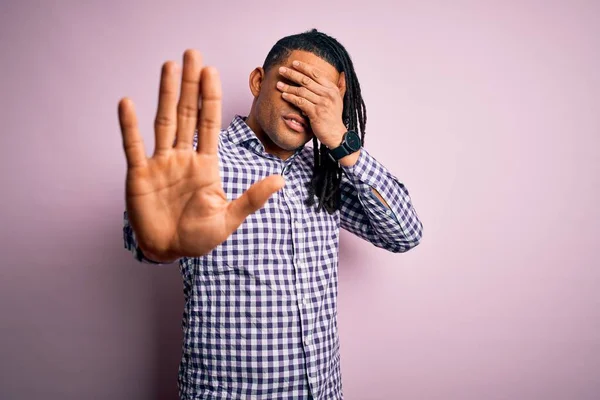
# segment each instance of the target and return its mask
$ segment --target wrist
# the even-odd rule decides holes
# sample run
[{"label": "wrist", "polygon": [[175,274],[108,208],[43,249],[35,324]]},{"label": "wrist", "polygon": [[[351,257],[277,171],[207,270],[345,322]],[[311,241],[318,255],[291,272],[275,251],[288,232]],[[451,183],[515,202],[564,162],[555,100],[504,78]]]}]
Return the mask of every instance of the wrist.
[{"label": "wrist", "polygon": [[331,133],[333,134],[329,137],[331,138],[326,138],[320,141],[327,147],[327,148],[331,150],[336,148],[340,146],[342,144],[344,135],[347,131],[347,128],[344,126],[334,129]]},{"label": "wrist", "polygon": [[327,146],[330,152],[329,157],[344,167],[351,167],[356,163],[359,157],[362,145],[362,141],[356,132],[352,130],[347,130],[344,126],[344,133],[335,141],[333,146]]},{"label": "wrist", "polygon": [[341,166],[346,167],[351,167],[355,165],[358,160],[360,156],[361,150],[359,150],[342,158],[338,161]]}]

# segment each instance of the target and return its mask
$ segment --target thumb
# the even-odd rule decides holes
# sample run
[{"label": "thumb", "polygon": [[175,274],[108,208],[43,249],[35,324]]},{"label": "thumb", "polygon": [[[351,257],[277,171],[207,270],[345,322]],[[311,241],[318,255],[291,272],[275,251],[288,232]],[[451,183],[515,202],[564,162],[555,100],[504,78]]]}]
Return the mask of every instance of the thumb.
[{"label": "thumb", "polygon": [[227,225],[231,232],[235,231],[248,215],[255,212],[260,209],[273,194],[281,189],[285,184],[283,177],[279,175],[272,175],[252,185],[237,199],[229,203],[227,217]]}]

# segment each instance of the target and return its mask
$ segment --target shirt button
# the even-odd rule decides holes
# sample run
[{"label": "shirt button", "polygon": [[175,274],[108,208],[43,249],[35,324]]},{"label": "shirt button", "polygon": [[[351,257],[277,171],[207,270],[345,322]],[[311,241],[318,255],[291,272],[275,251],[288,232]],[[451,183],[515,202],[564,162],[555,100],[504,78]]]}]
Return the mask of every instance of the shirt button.
[{"label": "shirt button", "polygon": [[392,213],[393,212],[389,209],[387,210],[386,211],[386,215],[390,216]]},{"label": "shirt button", "polygon": [[311,335],[307,335],[304,341],[305,345],[308,346],[310,345],[311,341]]}]

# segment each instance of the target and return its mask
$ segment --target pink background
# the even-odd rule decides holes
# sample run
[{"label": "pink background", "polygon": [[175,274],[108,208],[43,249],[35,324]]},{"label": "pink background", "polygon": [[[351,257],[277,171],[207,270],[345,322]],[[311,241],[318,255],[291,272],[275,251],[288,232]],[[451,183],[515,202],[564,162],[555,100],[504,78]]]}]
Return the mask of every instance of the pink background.
[{"label": "pink background", "polygon": [[596,1],[466,1],[326,2],[309,0],[294,2],[139,2],[2,1],[0,17],[1,168],[0,399],[175,399],[181,334],[182,288],[177,268],[140,265],[122,248],[121,225],[125,166],[116,114],[118,98],[127,95],[135,100],[149,151],[160,66],[167,58],[179,61],[188,46],[202,50],[206,62],[221,69],[225,96],[225,125],[235,113],[245,114],[249,108],[248,75],[279,37],[316,27],[337,37],[352,53],[369,112],[366,148],[407,184],[425,228],[423,244],[402,256],[382,251],[348,234],[342,235],[339,310],[344,391],[347,399],[487,400],[504,399],[600,399],[600,265],[596,252],[600,239],[600,4]]}]

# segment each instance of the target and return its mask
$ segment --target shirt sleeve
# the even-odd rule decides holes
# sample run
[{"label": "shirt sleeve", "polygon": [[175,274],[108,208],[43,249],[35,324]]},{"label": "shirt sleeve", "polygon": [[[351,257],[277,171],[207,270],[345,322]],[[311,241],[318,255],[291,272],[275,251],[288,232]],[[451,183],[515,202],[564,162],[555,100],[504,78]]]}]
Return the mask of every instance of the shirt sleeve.
[{"label": "shirt sleeve", "polygon": [[162,263],[146,258],[138,246],[134,231],[129,223],[126,210],[124,213],[123,235],[124,241],[124,245],[125,249],[131,251],[135,259],[140,262],[150,264],[154,264],[158,265]]},{"label": "shirt sleeve", "polygon": [[[420,243],[423,227],[413,206],[408,192],[405,186],[401,183],[363,148],[356,163],[350,167],[342,167],[343,173],[341,184],[341,206],[340,211],[341,227],[381,248],[394,252],[404,252],[414,247]],[[377,191],[390,207],[385,206],[373,193],[372,188]]]}]

